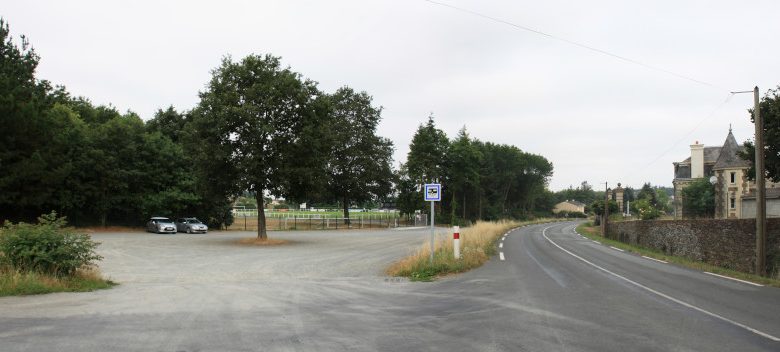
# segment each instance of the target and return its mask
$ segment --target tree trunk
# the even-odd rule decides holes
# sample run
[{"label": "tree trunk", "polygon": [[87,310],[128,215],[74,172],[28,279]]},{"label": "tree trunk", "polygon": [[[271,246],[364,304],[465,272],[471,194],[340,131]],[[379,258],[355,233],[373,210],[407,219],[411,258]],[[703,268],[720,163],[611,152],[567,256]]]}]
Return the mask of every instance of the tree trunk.
[{"label": "tree trunk", "polygon": [[482,200],[483,196],[482,195],[482,191],[480,190],[478,194],[479,199],[478,206],[478,220],[482,220],[482,211],[483,209],[482,204]]},{"label": "tree trunk", "polygon": [[262,191],[257,191],[256,195],[258,214],[257,223],[258,227],[257,232],[257,238],[263,240],[267,239],[266,220],[264,210],[264,202],[263,198]]},{"label": "tree trunk", "polygon": [[453,190],[453,195],[451,205],[451,214],[450,221],[454,226],[455,224],[455,219],[456,209],[455,209],[457,204],[456,201],[456,194]]},{"label": "tree trunk", "polygon": [[463,215],[462,217],[465,221],[466,217],[466,194],[465,190],[463,194],[462,211]]},{"label": "tree trunk", "polygon": [[344,197],[343,198],[343,208],[344,220],[344,224],[349,225],[350,225],[349,212],[349,202],[346,196]]}]

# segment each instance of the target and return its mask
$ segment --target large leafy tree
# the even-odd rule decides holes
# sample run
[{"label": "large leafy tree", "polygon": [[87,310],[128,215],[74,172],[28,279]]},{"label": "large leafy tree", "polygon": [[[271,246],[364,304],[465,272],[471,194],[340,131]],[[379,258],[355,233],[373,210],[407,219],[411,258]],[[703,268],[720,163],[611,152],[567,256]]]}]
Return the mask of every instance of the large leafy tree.
[{"label": "large leafy tree", "polygon": [[683,216],[691,218],[710,218],[714,217],[715,207],[715,190],[713,185],[705,178],[701,178],[693,181],[682,190],[683,206]]},{"label": "large leafy tree", "polygon": [[345,219],[345,223],[349,223],[349,207],[353,202],[358,203],[374,200],[389,194],[393,176],[391,167],[393,146],[391,141],[376,135],[376,130],[381,118],[381,107],[372,107],[372,97],[365,92],[356,92],[348,87],[342,87],[330,96],[331,114],[329,126],[331,146],[327,164],[329,193],[342,204]]},{"label": "large leafy tree", "polygon": [[[303,150],[317,141],[309,139],[317,128],[318,116],[314,102],[320,94],[314,82],[302,79],[300,74],[282,66],[279,57],[250,55],[238,62],[226,57],[214,72],[206,90],[200,94],[200,103],[193,112],[194,138],[201,142],[200,152],[211,170],[218,169],[228,170],[223,177],[231,177],[236,186],[235,195],[242,191],[249,191],[256,194],[259,212],[258,221],[258,238],[265,239],[267,235],[262,201],[265,193],[281,197],[298,196],[305,191],[305,182],[301,182],[295,171],[299,165],[315,165]],[[218,173],[212,173],[210,177],[219,177]]]},{"label": "large leafy tree", "polygon": [[[780,86],[775,89],[769,89],[759,103],[760,114],[763,120],[764,142],[765,149],[764,152],[766,176],[774,182],[780,182]],[[750,141],[745,141],[745,150],[739,154],[743,159],[751,161],[754,166],[755,161],[755,148],[754,143]],[[748,172],[750,179],[755,179],[755,168],[752,166]],[[754,109],[749,109],[751,116],[751,121],[755,123]]]}]

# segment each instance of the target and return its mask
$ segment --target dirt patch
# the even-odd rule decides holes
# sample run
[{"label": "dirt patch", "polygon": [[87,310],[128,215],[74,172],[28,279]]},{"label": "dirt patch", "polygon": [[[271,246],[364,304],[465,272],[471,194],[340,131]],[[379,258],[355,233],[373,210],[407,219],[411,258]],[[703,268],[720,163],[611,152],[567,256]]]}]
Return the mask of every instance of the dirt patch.
[{"label": "dirt patch", "polygon": [[235,242],[240,245],[247,246],[276,246],[293,244],[293,241],[278,239],[269,238],[267,239],[260,239],[256,237],[240,239]]}]

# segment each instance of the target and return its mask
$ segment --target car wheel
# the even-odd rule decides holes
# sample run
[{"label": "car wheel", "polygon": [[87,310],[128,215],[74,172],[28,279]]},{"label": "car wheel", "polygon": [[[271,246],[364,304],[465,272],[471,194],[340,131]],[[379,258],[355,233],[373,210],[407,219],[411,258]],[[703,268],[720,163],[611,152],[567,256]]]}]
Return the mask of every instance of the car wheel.
[{"label": "car wheel", "polygon": [[192,234],[192,230],[189,226],[187,229],[187,233],[190,234]]}]

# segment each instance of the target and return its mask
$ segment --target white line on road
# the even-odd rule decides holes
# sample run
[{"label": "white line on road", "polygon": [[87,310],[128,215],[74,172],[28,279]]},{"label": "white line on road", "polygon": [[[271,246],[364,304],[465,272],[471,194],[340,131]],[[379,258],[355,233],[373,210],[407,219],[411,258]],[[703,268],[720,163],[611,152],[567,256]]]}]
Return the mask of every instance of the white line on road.
[{"label": "white line on road", "polygon": [[602,244],[599,242],[594,240],[590,240],[593,242],[597,244]]},{"label": "white line on road", "polygon": [[662,263],[667,264],[668,264],[668,262],[663,260],[661,260],[654,258],[646,256],[642,256],[643,258],[651,260]]},{"label": "white line on road", "polygon": [[780,338],[774,336],[740,323],[698,307],[684,301],[680,300],[656,290],[629,279],[621,275],[617,274],[589,261],[570,251],[565,249],[546,236],[546,230],[555,225],[553,225],[543,229],[542,234],[546,240],[566,253],[587,264],[636,286],[659,296],[681,305],[726,322],[744,329],[771,340],[778,342],[780,342]]},{"label": "white line on road", "polygon": [[743,283],[760,287],[763,287],[764,285],[759,284],[739,279],[713,273],[704,271],[706,272],[703,273],[710,275],[718,277],[736,281]]},{"label": "white line on road", "polygon": [[625,250],[612,246],[609,247],[615,250],[617,250],[621,252],[625,252],[623,251]]},{"label": "white line on road", "polygon": [[503,248],[503,243],[500,243],[499,246],[499,248]]},{"label": "white line on road", "polygon": [[502,252],[500,252],[499,255],[501,261],[504,261],[505,259],[504,253]]}]

